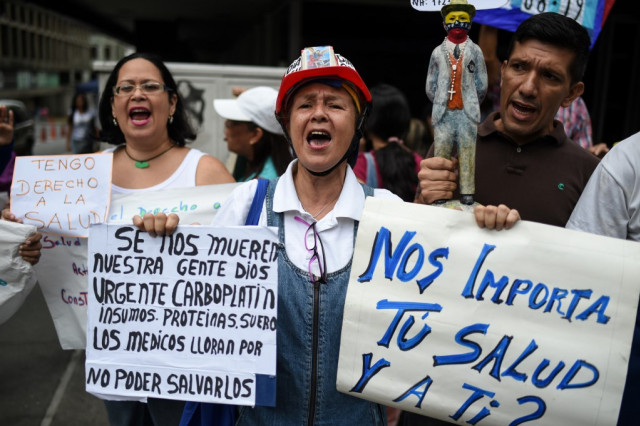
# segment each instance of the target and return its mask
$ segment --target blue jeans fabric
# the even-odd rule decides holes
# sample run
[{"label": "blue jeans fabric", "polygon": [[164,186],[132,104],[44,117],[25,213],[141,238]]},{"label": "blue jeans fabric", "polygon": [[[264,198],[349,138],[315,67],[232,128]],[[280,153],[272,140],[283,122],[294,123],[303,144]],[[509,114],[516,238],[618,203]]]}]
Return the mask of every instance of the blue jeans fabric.
[{"label": "blue jeans fabric", "polygon": [[[271,181],[267,192],[266,205],[269,225],[279,227],[278,270],[277,384],[276,407],[240,407],[237,425],[384,425],[386,418],[384,408],[376,404],[336,391],[337,367],[345,296],[351,268],[351,263],[342,269],[328,275],[328,283],[318,284],[317,294],[308,272],[293,265],[284,249],[285,233],[283,215],[272,211],[272,204],[276,181]],[[317,374],[313,375],[313,339],[314,327],[318,334],[316,353]],[[314,302],[319,308],[318,322],[314,324]],[[364,187],[367,195],[373,195],[372,188]],[[357,222],[354,226],[354,238],[357,231]]]}]

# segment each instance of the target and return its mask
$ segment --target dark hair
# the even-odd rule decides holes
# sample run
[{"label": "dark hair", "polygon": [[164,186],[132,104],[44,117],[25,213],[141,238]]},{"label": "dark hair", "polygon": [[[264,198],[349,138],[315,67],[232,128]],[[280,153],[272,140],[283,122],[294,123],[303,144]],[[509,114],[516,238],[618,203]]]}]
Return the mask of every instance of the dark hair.
[{"label": "dark hair", "polygon": [[[245,180],[252,175],[259,175],[263,168],[268,157],[271,157],[278,176],[282,175],[293,158],[287,141],[284,136],[275,134],[268,131],[261,127],[263,134],[262,138],[253,145],[254,152],[253,161],[247,161],[247,167],[243,175],[241,180]],[[250,131],[258,127],[254,122],[245,122]]]},{"label": "dark hair", "polygon": [[121,59],[115,66],[108,78],[101,96],[99,104],[99,117],[102,129],[101,134],[101,139],[106,142],[117,145],[125,143],[125,139],[124,135],[119,127],[113,123],[112,109],[111,104],[114,95],[112,91],[117,82],[120,69],[126,63],[131,60],[139,58],[144,59],[152,63],[160,72],[164,83],[168,87],[167,96],[170,98],[174,93],[176,96],[176,108],[174,113],[172,122],[167,124],[169,138],[178,146],[184,146],[188,140],[194,140],[196,135],[187,118],[182,98],[177,90],[176,82],[168,69],[161,59],[156,55],[145,53],[134,53]]},{"label": "dark hair", "polygon": [[[371,94],[373,99],[371,111],[366,124],[366,132],[387,141],[391,138],[405,139],[409,129],[411,117],[410,109],[405,95],[396,87],[386,84],[381,84],[371,88]],[[397,195],[405,201],[413,201],[418,180],[416,170],[415,155],[399,143],[389,142],[386,146],[375,151],[376,162],[383,181],[383,187]]]},{"label": "dark hair", "polygon": [[553,12],[545,12],[531,17],[520,24],[513,36],[510,43],[507,57],[510,58],[516,42],[522,43],[528,40],[535,40],[561,48],[569,50],[575,54],[569,70],[571,77],[571,84],[576,83],[582,80],[587,64],[589,55],[590,39],[588,33],[585,28],[572,19],[560,14]]},{"label": "dark hair", "polygon": [[85,94],[81,92],[76,92],[73,97],[72,100],[71,106],[70,113],[68,117],[68,123],[71,127],[73,124],[73,116],[77,109],[76,105],[76,101],[78,98],[82,98],[84,102],[85,108],[86,109],[88,109],[88,102],[87,98]]}]

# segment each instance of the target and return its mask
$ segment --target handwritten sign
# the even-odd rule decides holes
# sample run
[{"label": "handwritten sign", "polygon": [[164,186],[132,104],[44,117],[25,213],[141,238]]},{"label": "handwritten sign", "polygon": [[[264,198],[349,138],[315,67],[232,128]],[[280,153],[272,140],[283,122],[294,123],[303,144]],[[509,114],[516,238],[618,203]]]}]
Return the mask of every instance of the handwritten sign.
[{"label": "handwritten sign", "polygon": [[181,224],[209,224],[213,216],[220,208],[223,202],[231,192],[240,183],[229,183],[194,187],[190,188],[173,188],[160,191],[149,191],[141,193],[118,194],[113,200],[108,218],[108,223],[130,223],[133,216],[138,215],[143,216],[147,213],[157,214],[161,212],[168,214],[174,213],[181,217]]},{"label": "handwritten sign", "polygon": [[[41,258],[38,264],[34,267],[38,274],[38,279],[54,323],[62,349],[84,349],[86,345],[87,300],[88,284],[87,239],[43,233]],[[175,209],[183,224],[209,224],[214,216],[229,194],[238,184],[223,184],[154,191],[146,191],[129,194],[116,194],[112,197],[111,208],[108,218],[110,222],[130,224],[133,216],[147,211],[155,212],[159,211],[170,212]]]},{"label": "handwritten sign", "polygon": [[[443,6],[450,4],[451,0],[409,0],[412,7],[417,10],[422,11],[440,11]],[[508,3],[509,0],[478,0],[468,2],[473,5],[478,10],[483,9],[487,9],[498,8],[503,6]]]},{"label": "handwritten sign", "polygon": [[338,389],[345,393],[458,424],[516,425],[528,422],[538,425],[578,424],[583,425],[615,425],[626,374],[640,286],[640,244],[521,221],[513,230],[498,232],[478,229],[471,214],[446,209],[405,203],[396,205],[369,197],[360,225],[345,308],[339,364]]},{"label": "handwritten sign", "polygon": [[491,10],[479,10],[475,17],[474,22],[491,26],[514,32],[522,22],[533,15],[546,12],[552,12],[561,14],[575,20],[586,29],[591,39],[591,48],[593,48],[607,17],[609,11],[615,0],[561,0],[557,1],[543,0],[510,0],[502,8]]},{"label": "handwritten sign", "polygon": [[32,156],[16,157],[16,161],[11,190],[11,210],[18,217],[22,218],[24,223],[35,225],[39,230],[61,235],[86,237],[91,224],[105,222],[109,208],[111,181],[112,154],[98,154],[50,156]]},{"label": "handwritten sign", "polygon": [[109,397],[149,397],[256,405],[256,374],[275,375],[276,361],[277,267],[277,233],[273,228],[255,227],[216,228],[196,226],[180,226],[174,235],[154,238],[132,226],[100,225],[91,228],[89,240],[89,300],[87,335],[86,389],[90,392]]}]

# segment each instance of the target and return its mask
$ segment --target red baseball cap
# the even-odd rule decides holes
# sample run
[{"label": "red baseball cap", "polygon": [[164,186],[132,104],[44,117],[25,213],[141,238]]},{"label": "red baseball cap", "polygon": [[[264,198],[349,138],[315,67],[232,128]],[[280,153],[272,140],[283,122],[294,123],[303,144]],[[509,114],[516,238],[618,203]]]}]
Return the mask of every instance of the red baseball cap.
[{"label": "red baseball cap", "polygon": [[366,85],[350,61],[338,54],[334,53],[332,46],[321,46],[317,47],[306,47],[301,52],[301,56],[294,61],[288,68],[283,77],[276,102],[276,116],[281,113],[289,97],[301,83],[316,79],[330,79],[334,78],[348,82],[356,89],[361,100],[369,104],[372,99],[371,95]]}]

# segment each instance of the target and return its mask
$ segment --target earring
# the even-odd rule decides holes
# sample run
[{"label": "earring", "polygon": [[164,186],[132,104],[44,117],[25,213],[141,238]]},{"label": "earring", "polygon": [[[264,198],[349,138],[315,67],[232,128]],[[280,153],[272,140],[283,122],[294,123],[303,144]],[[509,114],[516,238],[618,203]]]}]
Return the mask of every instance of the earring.
[{"label": "earring", "polygon": [[170,115],[168,120],[169,124],[172,124],[173,122],[173,115]]},{"label": "earring", "polygon": [[114,115],[112,119],[114,126],[118,127],[118,123],[115,116]]}]

